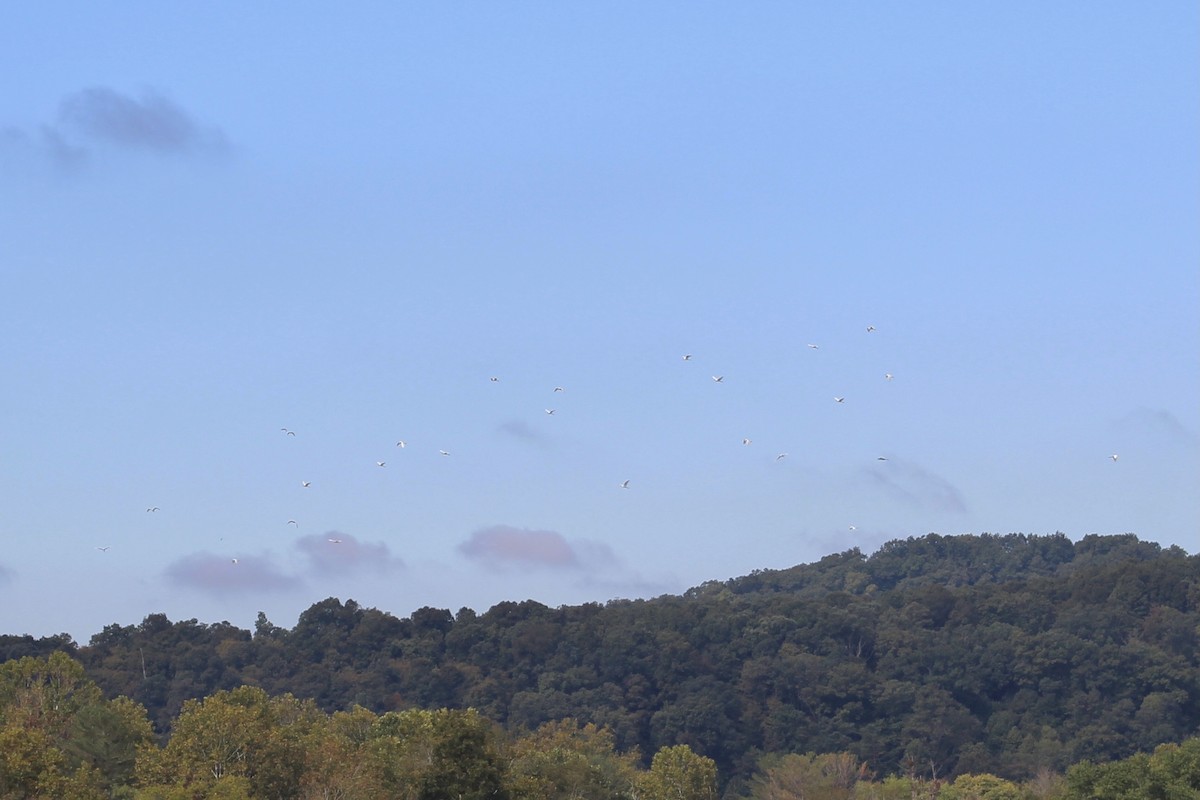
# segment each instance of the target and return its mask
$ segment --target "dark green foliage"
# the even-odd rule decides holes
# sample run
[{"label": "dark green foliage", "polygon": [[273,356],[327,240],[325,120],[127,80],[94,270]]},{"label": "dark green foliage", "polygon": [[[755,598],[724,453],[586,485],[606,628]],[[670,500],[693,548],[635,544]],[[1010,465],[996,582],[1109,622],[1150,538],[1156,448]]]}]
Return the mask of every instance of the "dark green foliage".
[{"label": "dark green foliage", "polygon": [[[517,732],[569,717],[607,727],[620,751],[636,748],[647,758],[664,747],[684,744],[715,761],[724,780],[748,778],[762,753],[848,753],[885,775],[915,764],[942,777],[968,772],[1021,780],[1086,759],[1107,762],[1193,735],[1200,725],[1200,558],[1127,536],[1088,537],[1074,545],[1064,536],[929,536],[891,542],[869,557],[854,549],[811,564],[698,586],[681,596],[553,608],[531,601],[502,603],[483,613],[422,608],[405,619],[330,597],[308,609],[290,632],[260,616],[253,635],[224,623],[208,626],[151,615],[139,626],[108,626],[77,652],[89,675],[110,696],[125,694],[146,705],[164,735],[185,701],[246,684],[314,700],[325,712],[361,706],[375,713],[412,708],[468,708]],[[47,647],[45,641],[9,643],[10,647]],[[55,645],[70,653],[69,639]]]}]

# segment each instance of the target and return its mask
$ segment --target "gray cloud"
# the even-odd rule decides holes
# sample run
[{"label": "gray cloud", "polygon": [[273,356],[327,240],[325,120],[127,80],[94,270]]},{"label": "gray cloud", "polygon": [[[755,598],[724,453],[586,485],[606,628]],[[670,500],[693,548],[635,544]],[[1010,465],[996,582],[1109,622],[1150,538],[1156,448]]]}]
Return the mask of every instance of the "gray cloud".
[{"label": "gray cloud", "polygon": [[1200,448],[1200,436],[1186,427],[1181,421],[1170,412],[1162,409],[1139,408],[1129,413],[1114,424],[1115,431],[1124,438],[1129,438],[1158,447],[1176,447],[1189,450]]},{"label": "gray cloud", "polygon": [[967,509],[960,491],[947,480],[915,464],[892,458],[883,465],[864,470],[871,481],[897,499],[917,508],[965,513]]},{"label": "gray cloud", "polygon": [[531,444],[543,445],[547,443],[547,436],[529,426],[526,422],[518,420],[511,420],[500,424],[497,431],[524,442]]},{"label": "gray cloud", "polygon": [[308,558],[310,571],[320,575],[342,575],[367,572],[382,574],[401,569],[405,566],[401,559],[392,555],[384,543],[364,543],[349,535],[334,531],[323,535],[309,535],[296,540],[296,547]]},{"label": "gray cloud", "polygon": [[523,529],[504,525],[496,525],[473,532],[468,540],[459,545],[458,550],[469,559],[493,568],[520,567],[538,567],[575,570],[587,568],[605,568],[616,565],[617,561],[608,545],[586,541],[571,542],[555,531]]},{"label": "gray cloud", "polygon": [[583,581],[583,585],[592,589],[598,594],[611,598],[649,598],[671,593],[677,595],[683,588],[679,581],[673,578],[649,579],[635,572],[621,577],[588,577]]},{"label": "gray cloud", "polygon": [[238,557],[235,564],[230,558],[207,553],[194,553],[181,558],[169,566],[164,573],[168,578],[182,585],[204,592],[235,592],[248,593],[281,591],[297,587],[300,583],[299,579],[282,573],[266,557]]},{"label": "gray cloud", "polygon": [[63,128],[75,131],[85,138],[129,148],[168,153],[226,149],[228,145],[223,133],[216,129],[202,127],[187,112],[164,96],[152,91],[146,91],[136,99],[104,87],[92,87],[65,97],[60,104],[59,125]]},{"label": "gray cloud", "polygon": [[72,172],[80,170],[93,155],[93,150],[106,146],[137,152],[145,152],[176,156],[213,155],[227,154],[231,148],[225,134],[217,128],[201,124],[179,105],[160,93],[148,90],[136,98],[105,87],[92,87],[66,96],[61,100],[57,119],[39,126],[32,132],[13,126],[0,127],[0,156],[8,156],[10,164],[49,162],[60,169]]}]

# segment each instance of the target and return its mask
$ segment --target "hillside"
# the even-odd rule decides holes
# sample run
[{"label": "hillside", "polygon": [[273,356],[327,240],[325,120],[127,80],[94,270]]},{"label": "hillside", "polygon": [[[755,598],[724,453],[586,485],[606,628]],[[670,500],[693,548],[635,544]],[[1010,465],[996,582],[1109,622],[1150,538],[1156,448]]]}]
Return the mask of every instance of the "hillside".
[{"label": "hillside", "polygon": [[486,611],[421,608],[405,618],[330,597],[310,607],[289,631],[260,616],[254,631],[151,614],[139,626],[110,625],[81,647],[65,638],[0,637],[0,659],[67,651],[109,696],[126,695],[143,703],[163,731],[187,700],[248,684],[315,700],[326,711],[361,706],[376,712],[408,708],[470,707],[515,731],[570,716],[609,728],[620,748],[652,754],[664,745],[685,744],[715,760],[723,776],[746,777],[763,753],[848,752],[887,771],[906,763],[931,764],[940,774],[989,772],[1020,779],[1086,759],[1110,762],[1200,732],[1200,557],[1126,536],[1090,536],[1074,544],[1064,536],[991,535],[929,536],[890,542],[869,557],[854,549],[809,564],[700,585],[682,595],[551,608],[532,601],[501,603]]}]

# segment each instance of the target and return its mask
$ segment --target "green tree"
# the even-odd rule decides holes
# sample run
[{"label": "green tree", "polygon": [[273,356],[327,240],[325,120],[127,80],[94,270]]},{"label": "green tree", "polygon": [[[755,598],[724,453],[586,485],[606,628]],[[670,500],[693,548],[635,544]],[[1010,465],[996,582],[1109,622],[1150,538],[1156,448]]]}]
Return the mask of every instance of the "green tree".
[{"label": "green tree", "polygon": [[637,772],[635,753],[621,755],[616,752],[612,733],[591,723],[580,726],[573,718],[557,722],[545,723],[534,732],[520,738],[513,743],[508,775],[513,797],[522,800],[616,800],[633,797]]},{"label": "green tree", "polygon": [[222,691],[200,701],[188,701],[177,719],[170,739],[165,748],[142,747],[135,770],[138,781],[144,787],[181,787],[205,796],[211,791],[234,791],[228,787],[241,786],[241,780],[216,786],[229,776],[245,779],[254,795],[265,797],[295,796],[304,768],[303,738],[318,716],[314,705],[297,701],[289,695],[272,699],[260,688],[241,687],[231,691]]},{"label": "green tree", "polygon": [[649,800],[714,800],[717,796],[717,772],[715,763],[712,759],[696,754],[687,744],[661,748],[653,758],[649,772],[642,776],[642,795]]},{"label": "green tree", "polygon": [[957,776],[939,795],[939,800],[1023,800],[1025,794],[1018,785],[991,774],[983,773],[981,774],[965,774]]},{"label": "green tree", "polygon": [[856,785],[868,777],[867,767],[852,754],[846,753],[817,754],[810,753],[803,755],[766,756],[760,763],[760,773],[751,781],[751,797],[755,800],[849,800],[855,796]]}]

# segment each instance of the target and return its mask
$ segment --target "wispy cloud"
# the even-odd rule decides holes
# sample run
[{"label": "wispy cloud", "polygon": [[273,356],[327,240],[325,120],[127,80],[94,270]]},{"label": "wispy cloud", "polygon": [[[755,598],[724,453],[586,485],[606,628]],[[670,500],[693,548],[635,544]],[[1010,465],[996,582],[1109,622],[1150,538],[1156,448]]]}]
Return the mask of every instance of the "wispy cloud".
[{"label": "wispy cloud", "polygon": [[510,420],[502,423],[498,427],[498,431],[508,436],[530,444],[543,445],[547,444],[548,440],[546,436],[523,421],[517,420]]},{"label": "wispy cloud", "polygon": [[965,513],[967,509],[960,491],[946,479],[910,462],[892,458],[883,465],[870,468],[864,471],[874,485],[883,489],[893,497],[917,508]]},{"label": "wispy cloud", "polygon": [[342,575],[360,573],[384,574],[405,568],[403,560],[391,554],[386,544],[361,542],[353,536],[334,531],[324,535],[308,535],[297,540],[295,545],[307,558],[310,572],[319,575]]},{"label": "wispy cloud", "polygon": [[1200,437],[1186,426],[1171,412],[1161,409],[1139,408],[1126,415],[1114,424],[1115,431],[1122,437],[1160,447],[1166,446],[1189,450],[1200,449]]},{"label": "wispy cloud", "polygon": [[457,548],[468,559],[494,569],[502,569],[512,567],[534,567],[575,570],[587,568],[606,568],[616,564],[617,560],[608,546],[600,543],[585,541],[570,542],[558,532],[514,527],[503,525],[496,525],[476,531]]},{"label": "wispy cloud", "polygon": [[302,584],[299,579],[281,572],[268,558],[260,556],[237,557],[236,561],[230,558],[207,553],[195,553],[180,558],[167,568],[165,574],[171,580],[181,585],[204,592],[229,592],[252,593],[281,591],[294,588]]},{"label": "wispy cloud", "polygon": [[223,150],[229,146],[221,130],[200,125],[183,109],[168,98],[149,89],[136,99],[105,87],[92,87],[66,96],[60,104],[59,127],[75,131],[88,140],[113,144],[123,147],[166,153],[179,153],[207,150]]},{"label": "wispy cloud", "polygon": [[638,573],[634,572],[621,576],[589,576],[583,581],[583,585],[595,591],[597,595],[609,598],[649,598],[672,593],[678,593],[684,588],[676,578],[663,578],[656,580],[646,578]]},{"label": "wispy cloud", "polygon": [[231,149],[229,140],[219,128],[201,123],[174,101],[159,92],[147,90],[135,97],[104,87],[91,87],[68,95],[61,99],[57,117],[38,126],[33,133],[11,125],[0,129],[0,152],[30,163],[45,160],[66,171],[76,171],[87,163],[97,149],[109,147],[130,151],[175,156],[226,154]]}]

